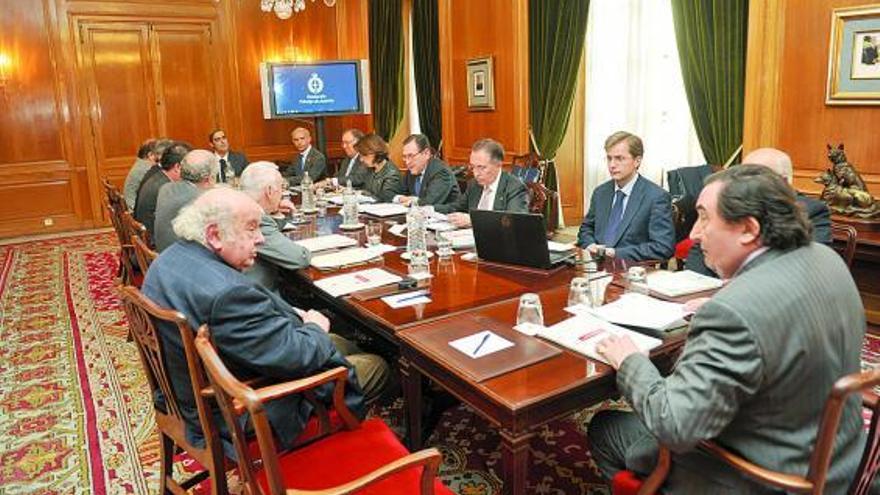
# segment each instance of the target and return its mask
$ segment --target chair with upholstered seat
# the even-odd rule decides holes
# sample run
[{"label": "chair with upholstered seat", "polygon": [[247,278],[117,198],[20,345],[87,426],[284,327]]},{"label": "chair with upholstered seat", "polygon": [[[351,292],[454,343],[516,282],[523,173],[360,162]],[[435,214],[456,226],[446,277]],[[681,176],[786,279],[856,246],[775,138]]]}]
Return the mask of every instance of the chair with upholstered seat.
[{"label": "chair with upholstered seat", "polygon": [[[120,291],[128,321],[141,358],[154,403],[156,422],[160,436],[160,493],[174,493],[181,494],[210,477],[213,495],[227,494],[226,469],[222,444],[203,390],[207,388],[208,383],[196,357],[193,345],[193,331],[182,314],[176,311],[162,309],[150,301],[136,287],[124,286]],[[176,325],[183,341],[200,422],[206,444],[204,448],[194,446],[186,439],[185,423],[167,371],[163,347],[154,320],[162,320]],[[180,484],[173,475],[173,456],[182,449],[206,469]]]},{"label": "chair with upholstered seat", "polygon": [[[880,403],[871,392],[880,382],[880,368],[843,376],[834,384],[825,405],[817,434],[817,439],[811,450],[809,469],[806,474],[781,473],[759,466],[711,441],[700,442],[698,449],[725,462],[734,469],[759,482],[788,492],[819,495],[823,493],[838,427],[844,404],[853,393],[862,394],[864,406],[872,411],[867,441],[860,464],[851,483],[848,495],[867,495],[880,465]],[[645,482],[641,482],[629,471],[618,472],[612,481],[614,495],[657,493],[670,468],[669,451],[661,447],[661,461]]]},{"label": "chair with upholstered seat", "polygon": [[[305,378],[255,389],[237,380],[224,365],[210,340],[208,327],[203,325],[194,341],[227,424],[232,433],[245,493],[280,495],[311,494],[338,495],[356,493],[360,495],[381,494],[386,495],[451,494],[435,476],[442,458],[435,448],[410,454],[381,419],[370,419],[360,423],[344,403],[344,391],[348,370],[342,366]],[[337,430],[326,429],[309,444],[283,454],[277,454],[276,446],[263,404],[291,394],[308,393],[317,386],[334,383],[332,407],[342,423],[342,428]],[[247,443],[240,419],[246,414],[256,434],[260,457],[256,458]]]}]

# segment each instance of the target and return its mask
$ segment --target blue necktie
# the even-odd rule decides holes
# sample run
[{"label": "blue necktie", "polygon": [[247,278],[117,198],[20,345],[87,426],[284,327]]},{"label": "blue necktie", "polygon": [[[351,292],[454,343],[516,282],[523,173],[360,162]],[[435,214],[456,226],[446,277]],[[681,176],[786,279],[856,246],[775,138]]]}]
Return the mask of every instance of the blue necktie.
[{"label": "blue necktie", "polygon": [[421,188],[422,175],[418,175],[416,179],[414,186],[414,191],[416,196],[419,196]]},{"label": "blue necktie", "polygon": [[624,210],[624,201],[626,194],[621,190],[617,190],[615,194],[614,202],[610,213],[607,227],[605,231],[604,242],[605,246],[613,246],[620,226]]}]

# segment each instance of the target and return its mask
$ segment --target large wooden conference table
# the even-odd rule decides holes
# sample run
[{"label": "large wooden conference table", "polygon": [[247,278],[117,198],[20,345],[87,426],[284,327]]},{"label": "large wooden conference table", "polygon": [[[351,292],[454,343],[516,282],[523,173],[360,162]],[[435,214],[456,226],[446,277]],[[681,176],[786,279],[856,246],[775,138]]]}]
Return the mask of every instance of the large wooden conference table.
[{"label": "large wooden conference table", "polygon": [[[474,330],[512,328],[515,323],[519,296],[526,292],[537,292],[542,300],[545,324],[553,324],[568,317],[564,311],[571,279],[583,275],[570,266],[546,275],[462,260],[459,252],[450,261],[431,257],[430,304],[393,309],[379,299],[362,300],[350,296],[334,298],[314,286],[314,281],[341,273],[379,266],[402,276],[408,272],[399,248],[376,262],[332,272],[323,272],[310,267],[289,276],[288,282],[307,287],[327,305],[397,346],[399,350],[399,364],[408,420],[408,443],[414,450],[422,447],[422,381],[427,378],[467,404],[500,432],[502,459],[500,476],[507,494],[525,494],[528,480],[529,444],[537,428],[555,419],[563,417],[617,395],[613,369],[602,363],[564,349],[553,357],[478,383],[461,371],[434,340],[419,338],[427,332],[459,331],[464,326],[471,326]],[[670,336],[651,356],[661,369],[669,369],[683,342],[683,331]],[[288,234],[294,239],[338,232],[338,217],[329,216]],[[604,269],[618,274],[606,291],[606,299],[614,299],[624,289],[616,282],[626,263],[608,262]],[[403,246],[406,240],[389,234],[385,229],[383,243]],[[362,230],[346,234],[364,241]]]}]

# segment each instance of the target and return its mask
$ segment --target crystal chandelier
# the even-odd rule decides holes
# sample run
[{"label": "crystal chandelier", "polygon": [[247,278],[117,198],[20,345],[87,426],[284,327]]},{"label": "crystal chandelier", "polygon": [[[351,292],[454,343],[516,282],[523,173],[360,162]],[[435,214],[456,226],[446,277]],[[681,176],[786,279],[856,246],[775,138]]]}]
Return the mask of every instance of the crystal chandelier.
[{"label": "crystal chandelier", "polygon": [[[304,11],[306,7],[305,0],[261,0],[261,10],[268,13],[274,11],[278,18],[284,20],[289,19],[293,13],[298,13]],[[323,0],[324,4],[329,7],[333,7],[336,3],[336,0]],[[310,0],[314,3],[316,0]]]}]

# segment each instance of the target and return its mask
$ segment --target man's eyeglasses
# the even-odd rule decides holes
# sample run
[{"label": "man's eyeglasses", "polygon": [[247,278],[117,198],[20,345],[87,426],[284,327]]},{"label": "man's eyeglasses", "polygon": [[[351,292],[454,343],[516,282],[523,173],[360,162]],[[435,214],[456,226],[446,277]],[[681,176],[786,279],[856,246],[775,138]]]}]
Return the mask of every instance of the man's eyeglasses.
[{"label": "man's eyeglasses", "polygon": [[413,159],[417,156],[427,151],[427,147],[426,149],[418,152],[414,154],[403,154],[402,156],[403,160],[408,161]]}]

